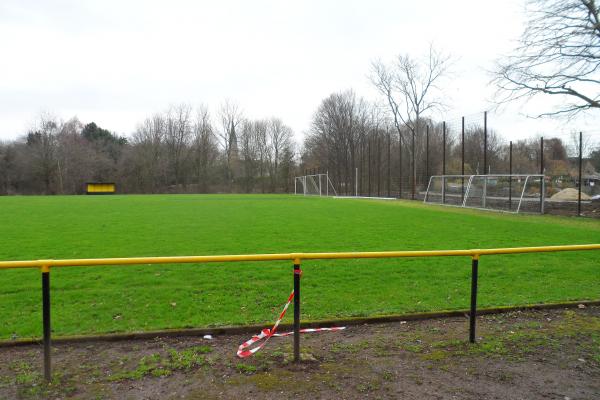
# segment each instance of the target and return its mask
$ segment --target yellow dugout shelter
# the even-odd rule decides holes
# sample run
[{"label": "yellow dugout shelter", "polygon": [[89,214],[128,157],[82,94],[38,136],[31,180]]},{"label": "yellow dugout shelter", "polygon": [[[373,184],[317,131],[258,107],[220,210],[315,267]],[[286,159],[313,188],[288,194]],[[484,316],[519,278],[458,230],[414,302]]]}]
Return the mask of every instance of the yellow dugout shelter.
[{"label": "yellow dugout shelter", "polygon": [[116,187],[115,183],[101,182],[90,182],[86,184],[86,194],[114,194],[116,191]]}]

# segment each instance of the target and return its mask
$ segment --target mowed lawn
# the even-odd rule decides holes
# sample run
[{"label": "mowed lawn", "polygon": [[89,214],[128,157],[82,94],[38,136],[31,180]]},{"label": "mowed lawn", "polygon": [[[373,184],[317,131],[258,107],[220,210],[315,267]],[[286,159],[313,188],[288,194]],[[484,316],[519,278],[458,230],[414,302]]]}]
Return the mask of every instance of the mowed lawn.
[{"label": "mowed lawn", "polygon": [[[413,202],[313,198],[278,195],[121,195],[107,196],[0,197],[0,260],[232,254],[252,253],[450,249],[600,243],[600,221],[549,216],[513,215],[424,205]],[[292,265],[285,262],[55,268],[51,274],[53,335],[64,335],[258,323],[271,324],[292,288]],[[371,260],[342,260],[312,261],[303,263],[303,320],[468,308],[470,284],[470,261],[469,257]],[[600,298],[600,251],[491,256],[481,258],[479,303],[481,307]],[[39,270],[0,270],[0,339],[41,336],[41,280]]]}]

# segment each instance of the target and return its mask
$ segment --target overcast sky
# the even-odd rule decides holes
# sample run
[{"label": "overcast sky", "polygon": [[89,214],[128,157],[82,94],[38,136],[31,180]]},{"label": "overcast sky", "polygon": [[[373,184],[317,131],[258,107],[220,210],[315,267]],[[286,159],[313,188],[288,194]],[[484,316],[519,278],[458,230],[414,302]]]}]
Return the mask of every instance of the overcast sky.
[{"label": "overcast sky", "polygon": [[[398,54],[423,55],[430,43],[455,57],[454,77],[443,85],[450,107],[440,118],[452,119],[489,109],[494,88],[489,86],[489,71],[497,57],[510,52],[524,26],[524,0],[441,0],[419,1],[404,0],[316,1],[107,1],[53,1],[1,0],[0,7],[0,139],[12,139],[24,133],[41,111],[48,111],[64,119],[76,116],[84,123],[95,121],[98,125],[128,136],[145,117],[176,103],[207,104],[214,114],[225,99],[236,101],[248,118],[279,117],[293,128],[299,140],[308,129],[311,117],[322,99],[333,92],[349,89],[370,100],[377,100],[377,95],[367,78],[373,59],[391,60]],[[553,120],[531,120],[519,114],[535,111],[535,106],[515,107],[490,115],[490,126],[509,138],[581,130],[593,131],[595,124],[588,118],[566,124]]]}]

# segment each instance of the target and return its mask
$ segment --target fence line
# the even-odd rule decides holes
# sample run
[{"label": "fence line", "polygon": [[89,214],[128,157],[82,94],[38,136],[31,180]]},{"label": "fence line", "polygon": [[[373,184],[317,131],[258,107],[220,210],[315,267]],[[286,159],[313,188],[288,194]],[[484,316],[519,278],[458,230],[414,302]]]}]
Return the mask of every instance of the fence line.
[{"label": "fence line", "polygon": [[420,122],[416,137],[404,132],[401,138],[397,132],[380,129],[366,135],[358,140],[347,164],[341,165],[322,160],[314,164],[316,168],[305,169],[304,174],[329,171],[332,180],[340,195],[370,197],[392,197],[422,201],[424,192],[431,176],[452,174],[473,175],[516,173],[546,175],[547,198],[565,189],[574,189],[578,192],[573,204],[566,201],[550,201],[544,212],[562,214],[595,216],[600,210],[600,206],[581,199],[582,195],[596,196],[600,194],[600,175],[586,168],[591,161],[589,157],[598,144],[589,142],[597,134],[582,132],[569,136],[548,132],[546,136],[522,138],[514,142],[495,129],[494,113],[484,112],[438,122],[425,119]]},{"label": "fence line", "polygon": [[284,261],[293,261],[294,301],[294,361],[298,362],[300,358],[300,266],[302,260],[349,259],[388,258],[427,257],[441,257],[454,256],[471,257],[471,291],[469,321],[469,341],[474,344],[475,338],[477,303],[478,269],[480,256],[552,252],[600,250],[600,244],[585,244],[583,245],[569,245],[486,249],[442,250],[404,251],[363,252],[303,253],[296,253],[196,256],[150,257],[118,258],[40,260],[18,261],[0,261],[0,270],[7,269],[40,268],[42,275],[43,335],[44,355],[44,376],[47,381],[51,381],[51,347],[50,296],[50,269],[56,267],[70,267],[124,265],[231,262]]}]

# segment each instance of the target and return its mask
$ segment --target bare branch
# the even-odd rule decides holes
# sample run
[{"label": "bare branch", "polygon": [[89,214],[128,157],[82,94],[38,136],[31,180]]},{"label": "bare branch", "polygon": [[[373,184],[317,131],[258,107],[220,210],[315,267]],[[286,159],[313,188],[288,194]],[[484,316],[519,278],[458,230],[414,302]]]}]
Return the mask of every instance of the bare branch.
[{"label": "bare branch", "polygon": [[553,95],[563,99],[561,106],[554,110],[542,113],[537,117],[563,115],[569,118],[585,110],[600,108],[600,30],[599,9],[595,0],[530,0],[528,13],[529,17],[527,27],[522,35],[519,46],[515,49],[514,54],[498,62],[492,81],[498,88],[495,98],[498,104],[514,101],[527,100],[540,95]]},{"label": "bare branch", "polygon": [[438,85],[444,77],[449,74],[451,58],[435,50],[431,45],[428,54],[423,61],[416,60],[408,55],[399,55],[393,65],[387,67],[381,61],[373,62],[370,80],[377,89],[385,98],[389,106],[389,110],[393,117],[394,125],[401,139],[405,127],[413,135],[418,134],[418,127],[419,121],[427,112],[444,109],[444,103],[439,95],[440,89]]}]

